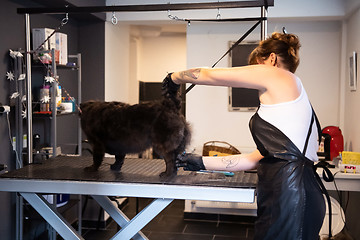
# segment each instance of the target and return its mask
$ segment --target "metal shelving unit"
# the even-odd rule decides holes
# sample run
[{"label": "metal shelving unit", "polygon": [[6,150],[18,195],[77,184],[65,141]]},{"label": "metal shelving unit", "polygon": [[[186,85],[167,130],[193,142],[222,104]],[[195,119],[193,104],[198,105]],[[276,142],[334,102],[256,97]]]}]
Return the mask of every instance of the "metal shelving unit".
[{"label": "metal shelving unit", "polygon": [[[51,113],[38,115],[30,109],[30,116],[28,112],[27,117],[31,124],[26,127],[31,128],[30,132],[32,133],[32,127],[34,123],[33,116],[40,116],[43,118],[48,118],[50,121],[50,145],[53,152],[53,156],[58,156],[57,147],[57,118],[63,115],[75,114],[71,113],[62,114],[57,113],[56,96],[56,90],[59,83],[55,80],[51,85],[50,97],[51,101]],[[79,105],[81,102],[81,59],[81,54],[69,55],[68,58],[76,60],[76,66],[58,65],[55,60],[55,51],[53,48],[50,52],[52,57],[52,61],[51,65],[53,76],[56,80],[58,76],[58,69],[77,70],[77,84],[78,86],[77,99]],[[16,227],[16,238],[21,240],[23,237],[23,207],[24,203],[21,196],[17,196],[16,205],[16,216],[17,220]],[[21,103],[17,103],[16,117],[19,128],[17,128],[16,135],[17,139],[22,139],[23,131],[22,123],[23,125]],[[75,201],[78,206],[78,214],[77,218],[78,222],[78,231],[81,235],[82,222],[81,215],[81,195],[79,195],[77,199],[73,199],[69,201],[73,206]],[[78,155],[81,155],[82,143],[82,135],[80,123],[80,117],[77,120],[77,143]],[[27,163],[32,165],[33,143],[27,145]],[[31,96],[32,86],[32,81],[29,82],[26,88],[26,96]],[[49,239],[56,239],[56,231],[50,228],[48,229],[49,233]],[[23,148],[22,141],[16,141],[16,147],[18,152],[21,153]],[[19,154],[19,162],[15,168],[23,168],[23,159],[22,154]],[[54,195],[53,207],[56,208],[56,195]],[[33,71],[27,69],[27,75]],[[30,139],[30,143],[32,136],[28,135]],[[30,65],[29,68],[35,67]],[[37,65],[42,67],[41,65]]]},{"label": "metal shelving unit", "polygon": [[[53,156],[58,156],[57,149],[57,117],[62,115],[63,114],[58,114],[56,110],[57,108],[56,101],[53,100],[56,99],[56,90],[58,87],[58,82],[54,81],[51,86],[51,97],[52,101],[51,102],[51,109],[53,109],[51,115],[51,139],[50,144],[53,150]],[[78,84],[78,103],[80,106],[81,100],[81,81],[82,83],[81,76],[81,53],[79,53],[75,55],[69,55],[69,58],[72,58],[77,60],[77,62],[76,67],[63,65],[57,65],[54,58],[55,54],[54,53],[54,49],[52,49],[52,57],[53,55],[52,64],[53,72],[55,79],[58,77],[57,69],[59,68],[73,70],[77,70],[78,72],[78,78],[77,76]],[[80,118],[78,120],[78,139],[77,143],[78,147],[78,155],[81,155],[82,144]]]}]

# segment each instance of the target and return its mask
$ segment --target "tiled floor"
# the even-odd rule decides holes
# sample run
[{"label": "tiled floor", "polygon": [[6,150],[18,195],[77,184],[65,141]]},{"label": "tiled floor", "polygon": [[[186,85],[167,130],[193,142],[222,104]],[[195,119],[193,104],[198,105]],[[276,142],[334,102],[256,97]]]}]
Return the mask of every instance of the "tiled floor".
[{"label": "tiled floor", "polygon": [[[253,219],[246,219],[246,221],[241,221],[237,218],[230,221],[215,215],[210,216],[210,220],[199,219],[197,220],[193,218],[189,219],[184,219],[184,201],[180,200],[175,200],[141,231],[151,240],[159,240],[157,239],[167,240],[249,240],[253,239],[254,227]],[[102,230],[83,230],[83,237],[88,240],[110,239],[117,231],[117,224],[113,223],[108,224],[107,228]],[[135,198],[129,198],[129,202],[123,209],[123,211],[130,219],[136,215],[136,202]],[[152,199],[140,199],[139,204],[140,210],[148,204]]]}]

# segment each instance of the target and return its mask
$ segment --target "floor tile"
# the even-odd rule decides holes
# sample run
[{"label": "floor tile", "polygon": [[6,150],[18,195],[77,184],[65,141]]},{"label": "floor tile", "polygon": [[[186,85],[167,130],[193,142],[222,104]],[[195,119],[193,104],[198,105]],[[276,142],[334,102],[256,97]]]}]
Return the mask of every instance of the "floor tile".
[{"label": "floor tile", "polygon": [[[156,240],[160,239],[169,240],[246,240],[252,240],[254,235],[254,223],[253,218],[243,218],[218,216],[215,218],[208,218],[211,220],[203,220],[207,218],[205,215],[203,219],[199,218],[194,219],[188,218],[184,218],[184,200],[174,200],[173,202],[143,228],[142,231],[150,240]],[[87,230],[83,237],[88,240],[110,239],[118,230],[117,223],[113,222],[104,230]],[[138,211],[140,211],[148,205],[154,199],[134,198],[129,198],[128,204],[121,210],[131,219],[135,216],[137,211],[136,207],[136,203],[138,203]]]},{"label": "floor tile", "polygon": [[213,240],[213,235],[209,235],[193,234],[188,234],[164,233],[160,233],[154,232],[149,235],[149,239],[153,240],[157,240],[161,239],[166,240]]}]

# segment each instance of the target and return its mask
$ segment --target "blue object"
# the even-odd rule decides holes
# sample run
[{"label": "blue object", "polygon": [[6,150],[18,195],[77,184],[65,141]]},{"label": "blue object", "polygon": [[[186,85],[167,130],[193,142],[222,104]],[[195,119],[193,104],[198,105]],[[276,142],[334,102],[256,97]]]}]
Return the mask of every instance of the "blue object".
[{"label": "blue object", "polygon": [[209,170],[201,170],[198,172],[209,173],[221,173],[225,175],[226,176],[232,176],[230,177],[234,176],[234,173],[233,172],[225,171]]}]

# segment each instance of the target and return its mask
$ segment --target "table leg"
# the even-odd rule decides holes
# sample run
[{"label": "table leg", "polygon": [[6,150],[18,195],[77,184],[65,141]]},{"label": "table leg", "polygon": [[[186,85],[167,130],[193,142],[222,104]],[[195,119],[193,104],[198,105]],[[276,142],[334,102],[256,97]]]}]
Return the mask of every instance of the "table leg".
[{"label": "table leg", "polygon": [[111,240],[126,240],[130,239],[148,223],[156,216],[174,200],[172,199],[164,199],[160,198],[162,199],[156,199],[146,207],[130,221],[116,234],[114,236]]},{"label": "table leg", "polygon": [[[125,227],[123,226],[127,225],[130,220],[119,208],[113,205],[111,200],[106,196],[92,195],[92,198],[105,210],[120,227]],[[134,235],[133,238],[135,240],[148,240],[148,238],[140,231]]]},{"label": "table leg", "polygon": [[83,240],[82,236],[78,234],[74,228],[69,224],[66,221],[63,216],[60,215],[54,207],[45,200],[42,196],[35,193],[20,193],[29,204],[48,222],[64,239],[71,240]]}]

